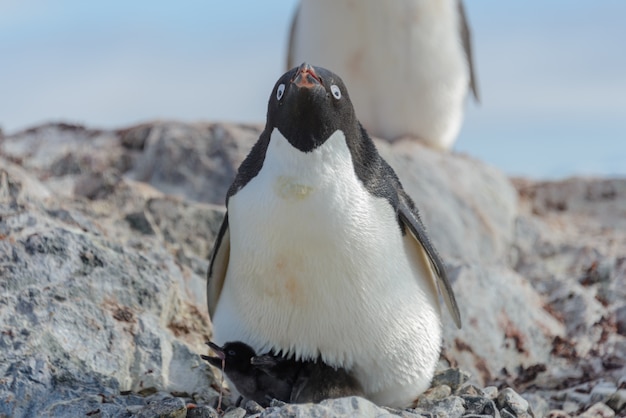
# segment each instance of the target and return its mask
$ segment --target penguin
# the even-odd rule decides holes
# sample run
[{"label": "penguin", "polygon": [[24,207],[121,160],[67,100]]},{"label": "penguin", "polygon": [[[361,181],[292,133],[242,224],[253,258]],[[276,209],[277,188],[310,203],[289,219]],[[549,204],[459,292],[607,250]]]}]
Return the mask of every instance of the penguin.
[{"label": "penguin", "polygon": [[289,402],[293,388],[300,365],[295,362],[277,364],[270,370],[266,367],[260,367],[252,364],[252,360],[256,355],[254,349],[245,343],[238,341],[225,343],[223,348],[213,342],[208,342],[209,347],[215,352],[216,356],[200,356],[214,366],[221,369],[223,361],[224,367],[223,371],[240,395],[247,399],[253,400],[263,407],[268,407],[272,399],[277,399],[285,402]]},{"label": "penguin", "polygon": [[396,0],[392,1],[370,0],[301,0],[292,22],[289,38],[287,69],[303,61],[314,62],[322,67],[331,68],[342,77],[351,90],[351,98],[360,120],[371,135],[390,141],[400,138],[416,138],[437,149],[449,150],[454,144],[462,123],[466,96],[470,89],[477,102],[479,98],[476,72],[473,58],[470,26],[461,0]]},{"label": "penguin", "polygon": [[[287,368],[292,371],[297,370],[295,377],[291,375],[292,388],[289,403],[318,403],[326,399],[338,398],[350,396],[364,396],[362,388],[358,381],[343,368],[336,369],[327,365],[320,360],[315,361],[301,362],[297,368],[294,361],[280,356],[268,354],[254,357],[250,361],[255,366],[261,368],[267,373],[279,379],[284,379],[285,375],[283,371]],[[282,372],[282,377],[275,372]]]},{"label": "penguin", "polygon": [[345,85],[339,76],[329,70],[304,63],[282,75],[275,84],[269,100],[265,128],[240,167],[226,197],[226,213],[214,244],[208,270],[207,293],[208,306],[215,342],[243,341],[258,353],[273,352],[302,361],[320,359],[331,367],[345,369],[360,383],[365,397],[380,405],[395,407],[409,407],[419,394],[427,389],[439,357],[442,336],[441,313],[438,296],[439,290],[457,326],[461,326],[460,313],[441,258],[429,239],[414,202],[404,190],[395,172],[379,154],[372,140],[358,121]]}]

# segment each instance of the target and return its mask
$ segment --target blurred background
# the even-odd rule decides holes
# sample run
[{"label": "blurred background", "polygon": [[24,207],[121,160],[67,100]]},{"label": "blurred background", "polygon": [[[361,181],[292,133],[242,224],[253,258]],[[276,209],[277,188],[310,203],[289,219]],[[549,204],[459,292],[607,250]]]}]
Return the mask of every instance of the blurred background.
[{"label": "blurred background", "polygon": [[[285,71],[287,36],[297,0],[254,1],[250,0],[165,2],[152,0],[92,2],[73,0],[0,0],[0,126],[6,135],[42,122],[63,121],[99,128],[118,128],[159,118],[187,121],[223,121],[263,123],[269,94],[277,78]],[[552,179],[578,175],[626,176],[626,2],[622,0],[556,0],[549,2],[530,0],[523,2],[464,2],[472,31],[481,102],[478,106],[469,98],[464,124],[454,148],[494,165],[510,175]]]}]

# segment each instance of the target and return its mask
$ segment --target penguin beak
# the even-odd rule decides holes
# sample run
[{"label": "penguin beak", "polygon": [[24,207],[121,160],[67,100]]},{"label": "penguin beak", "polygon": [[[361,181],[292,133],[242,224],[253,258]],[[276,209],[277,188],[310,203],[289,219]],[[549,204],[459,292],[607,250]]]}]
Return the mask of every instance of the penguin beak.
[{"label": "penguin beak", "polygon": [[[225,354],[222,348],[216,344],[210,341],[206,342],[206,344],[215,352],[216,356],[220,361],[225,359]],[[203,358],[205,357],[204,355]]]},{"label": "penguin beak", "polygon": [[306,63],[302,63],[298,68],[295,76],[292,80],[292,83],[301,88],[312,88],[323,84],[321,80],[317,74],[312,66]]}]

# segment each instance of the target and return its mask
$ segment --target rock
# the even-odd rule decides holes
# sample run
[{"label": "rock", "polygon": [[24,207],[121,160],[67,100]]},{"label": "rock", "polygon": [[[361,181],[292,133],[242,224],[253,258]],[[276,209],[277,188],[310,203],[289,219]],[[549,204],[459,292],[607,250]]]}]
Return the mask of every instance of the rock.
[{"label": "rock", "polygon": [[142,409],[134,415],[138,418],[151,418],[155,417],[168,418],[184,418],[187,414],[187,410],[183,401],[178,398],[169,398],[161,401],[152,403]]},{"label": "rock", "polygon": [[463,416],[465,413],[465,402],[461,397],[455,396],[451,396],[441,399],[430,399],[420,400],[416,409],[415,410],[416,413],[424,415],[429,414],[436,417],[447,417],[454,418]]},{"label": "rock", "polygon": [[444,321],[444,356],[453,358],[462,368],[470,373],[473,379],[481,384],[492,382],[501,375],[503,368],[514,373],[536,364],[548,364],[551,358],[552,344],[555,335],[563,335],[565,331],[563,325],[542,308],[545,303],[532,287],[529,282],[520,275],[502,266],[480,266],[476,264],[459,266],[455,289],[465,327],[458,331],[451,321]]},{"label": "rock", "polygon": [[622,413],[626,412],[626,389],[619,389],[614,393],[606,400],[606,404],[617,413]]},{"label": "rock", "polygon": [[390,144],[384,141],[375,142],[380,153],[396,171],[406,190],[415,200],[425,224],[437,248],[448,262],[479,260],[483,263],[493,263],[505,260],[513,238],[515,218],[517,214],[517,195],[509,180],[499,171],[467,156],[455,154],[451,155],[437,151],[413,141],[402,140]]},{"label": "rock", "polygon": [[494,386],[488,386],[482,389],[486,397],[493,400],[496,399],[499,393],[498,392],[498,388]]},{"label": "rock", "polygon": [[224,414],[223,413],[222,418],[241,418],[245,417],[247,412],[245,409],[238,407],[234,407],[226,410]]},{"label": "rock", "polygon": [[463,396],[461,397],[464,401],[465,409],[465,417],[467,414],[482,415],[486,415],[493,416],[497,413],[498,409],[493,401],[487,398],[479,396]]},{"label": "rock", "polygon": [[502,415],[504,409],[516,417],[531,417],[533,414],[527,401],[522,397],[510,388],[506,388],[499,392],[497,399],[497,404]]},{"label": "rock", "polygon": [[617,387],[614,383],[610,382],[600,382],[594,386],[591,392],[590,396],[591,402],[596,403],[606,403],[609,398],[617,391]]},{"label": "rock", "polygon": [[421,395],[418,401],[418,407],[420,404],[420,402],[427,403],[438,400],[446,398],[451,395],[452,391],[450,387],[446,385],[442,384],[437,384],[439,385],[434,385],[429,389]]},{"label": "rock", "polygon": [[264,409],[263,407],[256,402],[252,400],[246,400],[243,406],[247,413],[249,414],[253,414],[262,413]]},{"label": "rock", "polygon": [[[260,127],[225,124],[154,122],[118,130],[96,130],[69,124],[49,124],[0,138],[0,377],[0,416],[51,416],[65,410],[77,415],[110,416],[138,413],[149,404],[174,397],[198,405],[187,413],[211,414],[209,407],[218,387],[213,371],[199,360],[211,331],[206,310],[205,289],[209,252],[224,214],[223,199],[235,171],[260,133]],[[623,302],[626,298],[626,179],[571,179],[554,183],[507,178],[495,169],[464,155],[440,153],[409,140],[377,144],[417,204],[434,243],[446,262],[463,317],[463,329],[458,331],[445,311],[442,364],[451,378],[435,382],[426,416],[437,416],[440,406],[455,415],[471,401],[473,415],[498,415],[529,412],[487,402],[516,396],[504,390],[516,386],[538,411],[580,413],[598,399],[623,410],[626,341]],[[355,411],[352,399],[329,404],[307,405],[274,405],[264,411],[243,406],[247,414],[329,414]],[[353,397],[360,411],[409,416],[415,411],[390,411]]]},{"label": "rock", "polygon": [[384,409],[363,398],[355,397],[348,397],[344,398],[325,400],[318,404],[288,404],[281,407],[271,407],[265,410],[260,416],[264,418],[297,417],[337,417],[372,416],[389,416],[389,413]]},{"label": "rock", "polygon": [[456,394],[461,395],[476,396],[485,397],[487,396],[483,389],[471,384],[466,384],[456,390]]},{"label": "rock", "polygon": [[609,407],[603,403],[600,402],[593,405],[583,413],[578,416],[581,418],[611,418],[615,417],[615,412]]},{"label": "rock", "polygon": [[[209,391],[214,378],[198,356],[207,335],[204,294],[197,291],[204,279],[197,276],[187,267],[178,264],[163,244],[146,245],[141,250],[128,245],[133,235],[118,226],[125,213],[97,213],[98,207],[86,212],[81,201],[56,200],[51,193],[44,201],[23,188],[38,181],[6,162],[2,172],[5,179],[3,191],[5,198],[0,206],[0,261],[2,280],[0,284],[0,320],[2,324],[0,372],[9,384],[0,386],[0,414],[16,416],[46,413],[65,401],[101,394],[110,395],[128,390],[147,393],[153,388],[184,392]],[[46,188],[40,184],[32,190]]]},{"label": "rock", "polygon": [[197,406],[192,409],[188,408],[187,413],[187,418],[219,418],[220,415],[218,413],[215,409],[209,406]]},{"label": "rock", "polygon": [[450,368],[443,371],[437,372],[433,377],[431,384],[433,386],[446,385],[453,391],[455,391],[466,382],[470,377],[469,373],[464,372],[459,369]]},{"label": "rock", "polygon": [[[142,150],[129,174],[133,179],[150,184],[167,194],[203,202],[223,204],[227,191],[239,165],[261,133],[259,127],[252,127],[218,124],[157,123],[150,126],[150,130],[145,139]],[[141,129],[146,130],[145,124]]]}]

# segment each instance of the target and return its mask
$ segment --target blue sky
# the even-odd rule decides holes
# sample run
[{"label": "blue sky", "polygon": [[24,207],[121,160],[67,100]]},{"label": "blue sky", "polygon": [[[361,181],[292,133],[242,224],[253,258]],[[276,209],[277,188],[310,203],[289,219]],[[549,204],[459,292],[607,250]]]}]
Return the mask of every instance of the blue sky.
[{"label": "blue sky", "polygon": [[[166,2],[145,0],[94,2],[74,0],[1,0],[0,5],[0,123],[6,134],[44,121],[61,120],[111,129],[158,118],[192,121],[263,122],[267,99],[274,82],[283,72],[289,23],[295,7],[295,0],[255,1],[251,0]],[[543,178],[556,178],[574,175],[626,175],[626,3],[622,0],[580,1],[576,0],[528,1],[520,2],[466,2],[475,45],[481,104],[468,103],[465,123],[455,148],[498,167],[509,174]]]}]

